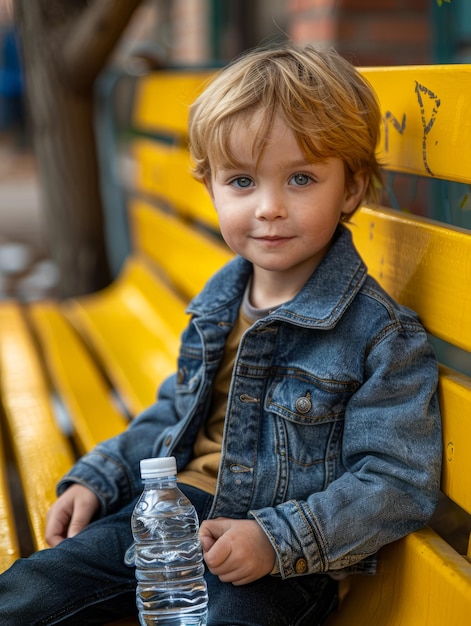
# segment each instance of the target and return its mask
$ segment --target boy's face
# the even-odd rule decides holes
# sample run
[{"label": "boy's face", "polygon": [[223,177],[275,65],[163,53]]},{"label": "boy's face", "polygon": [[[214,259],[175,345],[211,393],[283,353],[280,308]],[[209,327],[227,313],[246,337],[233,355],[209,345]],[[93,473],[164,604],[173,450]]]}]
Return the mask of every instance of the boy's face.
[{"label": "boy's face", "polygon": [[256,114],[246,125],[237,124],[230,139],[230,149],[237,162],[242,165],[232,168],[212,168],[212,176],[207,185],[218,214],[222,235],[231,249],[254,264],[254,282],[274,279],[285,285],[292,284],[293,297],[301,288],[325,255],[341,216],[354,211],[364,192],[367,181],[367,176],[357,174],[351,189],[345,189],[344,161],[332,157],[321,163],[309,162],[299,146],[294,134],[281,116],[276,116],[267,138],[265,147],[260,154],[253,154],[252,146],[257,120]]}]

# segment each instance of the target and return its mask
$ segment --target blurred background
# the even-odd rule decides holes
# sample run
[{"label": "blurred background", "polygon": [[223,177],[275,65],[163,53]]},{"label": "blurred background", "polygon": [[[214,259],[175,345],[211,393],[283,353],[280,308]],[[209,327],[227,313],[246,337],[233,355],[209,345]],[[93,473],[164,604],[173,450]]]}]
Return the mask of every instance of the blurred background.
[{"label": "blurred background", "polygon": [[[471,2],[464,0],[146,0],[73,0],[0,0],[0,298],[20,297],[26,299],[55,295],[65,297],[97,289],[106,284],[119,270],[127,245],[123,213],[125,198],[112,184],[113,172],[109,170],[111,135],[125,130],[132,98],[134,80],[153,68],[180,66],[221,66],[241,52],[258,45],[287,39],[320,47],[334,47],[357,66],[471,62]],[[471,229],[471,202],[466,188],[446,189],[451,199],[444,214],[441,208],[429,217]],[[423,213],[423,198],[443,194],[443,189],[422,187],[420,181],[401,181],[391,205]],[[93,258],[93,263],[79,264],[78,259]]]}]

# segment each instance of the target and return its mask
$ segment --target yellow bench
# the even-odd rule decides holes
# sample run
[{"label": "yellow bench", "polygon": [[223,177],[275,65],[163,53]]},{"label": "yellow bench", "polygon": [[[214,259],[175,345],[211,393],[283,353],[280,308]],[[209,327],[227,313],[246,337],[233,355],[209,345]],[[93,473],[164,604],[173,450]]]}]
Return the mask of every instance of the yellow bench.
[{"label": "yellow bench", "polygon": [[[129,143],[132,166],[127,176],[132,193],[128,206],[133,249],[115,282],[101,292],[66,302],[4,303],[0,306],[0,393],[2,408],[0,451],[0,571],[26,550],[29,542],[15,531],[22,517],[22,507],[13,506],[7,479],[16,471],[21,482],[33,549],[44,548],[44,516],[55,497],[55,484],[80,454],[126,427],[128,420],[153,401],[158,384],[174,369],[180,333],[186,323],[185,304],[231,255],[219,237],[215,213],[204,188],[190,176],[185,140],[187,107],[211,72],[168,71],[139,79],[133,110],[134,133]],[[381,550],[377,577],[354,576],[342,584],[344,596],[339,610],[328,621],[329,626],[435,626],[468,624],[471,611],[471,547],[456,545],[447,530],[459,520],[460,530],[469,540],[471,499],[471,379],[443,365],[441,369],[440,394],[444,429],[443,498],[437,523]],[[398,300],[416,309],[430,334],[465,351],[471,351],[471,234],[462,230],[389,209],[364,209],[354,216],[351,226],[356,242],[372,273]],[[471,95],[469,88],[471,66],[363,69],[378,93],[384,117],[382,155],[388,170],[471,183],[470,133]]]}]

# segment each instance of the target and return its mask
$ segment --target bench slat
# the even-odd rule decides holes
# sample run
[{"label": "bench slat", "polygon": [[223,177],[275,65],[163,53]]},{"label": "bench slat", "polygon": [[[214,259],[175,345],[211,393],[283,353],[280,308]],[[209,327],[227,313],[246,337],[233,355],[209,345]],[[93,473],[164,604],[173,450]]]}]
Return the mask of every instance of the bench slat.
[{"label": "bench slat", "polygon": [[[189,299],[199,293],[208,279],[218,269],[233,257],[233,253],[224,245],[216,241],[203,233],[199,233],[173,216],[163,213],[146,202],[134,200],[130,204],[133,241],[135,248],[165,270],[173,282],[185,295]],[[155,234],[159,232],[158,241]]]},{"label": "bench slat", "polygon": [[9,567],[20,555],[18,541],[15,530],[15,520],[7,482],[7,473],[4,455],[4,447],[0,431],[0,573]]},{"label": "bench slat", "polygon": [[192,177],[188,152],[184,149],[147,140],[138,140],[132,145],[131,154],[134,165],[135,179],[132,187],[138,192],[144,195],[151,195],[157,198],[164,198],[166,203],[171,203],[174,210],[183,216],[218,230],[217,214],[211,202],[209,195],[204,186]]},{"label": "bench slat", "polygon": [[429,333],[471,352],[471,234],[463,229],[442,226],[434,222],[385,209],[375,210],[364,208],[352,217],[351,228],[355,242],[371,273],[394,298],[417,312]]},{"label": "bench slat", "polygon": [[442,479],[442,489],[444,493],[462,508],[471,514],[471,485],[470,458],[471,426],[471,382],[469,378],[456,373],[449,369],[443,367],[441,370],[439,396],[442,416],[444,451]]},{"label": "bench slat", "polygon": [[134,258],[128,260],[119,278],[109,287],[97,294],[71,301],[63,307],[66,315],[99,356],[109,377],[133,417],[154,402],[157,389],[164,378],[175,371],[180,335],[187,322],[187,317],[184,311],[185,303],[170,290],[142,260]]},{"label": "bench slat", "polygon": [[133,121],[136,127],[151,133],[157,133],[162,130],[166,132],[171,131],[186,135],[187,128],[188,107],[203,89],[205,81],[214,75],[214,70],[202,70],[188,71],[169,70],[156,72],[140,80],[137,88],[133,116]]},{"label": "bench slat", "polygon": [[61,314],[60,307],[57,303],[44,302],[31,304],[30,315],[40,339],[43,351],[58,395],[66,405],[76,436],[76,444],[82,454],[90,450],[99,442],[121,432],[126,428],[128,421],[117,408],[111,397],[110,390],[97,366],[74,331]]},{"label": "bench slat", "polygon": [[326,626],[441,626],[448,624],[455,626],[467,626],[469,622],[471,601],[471,564],[463,557],[459,555],[429,527],[408,536],[404,539],[383,548],[380,553],[379,570],[377,576],[352,576],[347,582],[349,589],[341,604],[341,609],[327,620]]},{"label": "bench slat", "polygon": [[457,65],[362,68],[362,73],[372,84],[378,96],[383,116],[383,129],[380,158],[387,168],[394,171],[443,178],[460,182],[471,182],[471,126],[468,121],[471,117],[470,80],[471,65],[455,64]]},{"label": "bench slat", "polygon": [[73,463],[74,457],[67,439],[57,428],[51,404],[50,391],[33,341],[18,305],[11,303],[4,303],[0,308],[0,350],[1,390],[2,400],[14,453],[22,482],[34,542],[37,549],[45,548],[44,532],[46,513],[55,500],[55,487],[57,482],[68,470]]}]

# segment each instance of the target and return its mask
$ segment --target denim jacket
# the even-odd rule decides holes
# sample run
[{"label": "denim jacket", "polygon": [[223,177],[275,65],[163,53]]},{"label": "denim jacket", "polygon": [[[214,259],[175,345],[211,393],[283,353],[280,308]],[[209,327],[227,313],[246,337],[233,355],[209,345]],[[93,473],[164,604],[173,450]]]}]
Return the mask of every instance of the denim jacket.
[{"label": "denim jacket", "polygon": [[[242,335],[229,391],[218,483],[210,517],[253,518],[260,524],[275,549],[281,577],[323,572],[337,573],[344,568],[374,571],[374,559],[366,559],[383,545],[423,526],[432,514],[438,496],[441,460],[440,418],[436,392],[438,367],[425,333],[415,314],[394,302],[371,277],[353,245],[349,230],[341,226],[329,252],[297,296],[254,324]],[[115,511],[140,493],[139,460],[146,457],[175,455],[180,470],[190,459],[196,434],[208,414],[212,386],[223,352],[226,339],[234,324],[253,266],[238,256],[212,278],[201,293],[189,305],[191,320],[183,334],[177,373],[162,383],[157,402],[136,418],[125,432],[103,443],[81,458],[59,485],[60,493],[72,482],[84,483],[98,495],[103,515]]]}]

